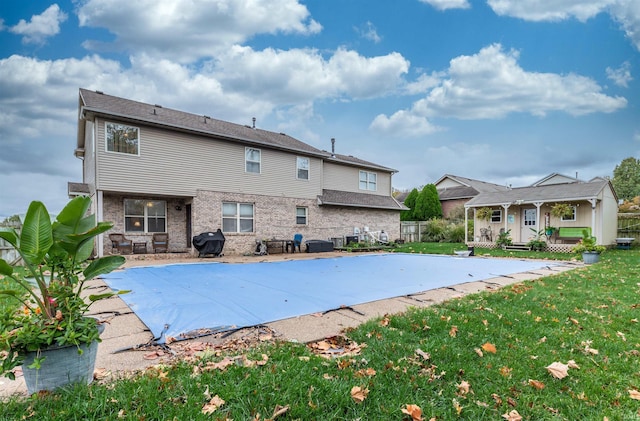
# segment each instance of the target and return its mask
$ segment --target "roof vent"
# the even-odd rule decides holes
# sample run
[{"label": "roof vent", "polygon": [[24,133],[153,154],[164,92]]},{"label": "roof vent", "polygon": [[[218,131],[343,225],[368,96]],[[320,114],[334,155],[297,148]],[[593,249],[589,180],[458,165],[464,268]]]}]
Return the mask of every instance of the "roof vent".
[{"label": "roof vent", "polygon": [[331,138],[332,149],[331,150],[331,155],[334,159],[335,157],[335,138]]},{"label": "roof vent", "polygon": [[206,115],[203,115],[204,123],[205,124],[207,123],[207,119],[211,119],[212,118]]},{"label": "roof vent", "polygon": [[153,105],[157,108],[163,108],[162,105],[157,104]]},{"label": "roof vent", "polygon": [[255,129],[256,127],[256,117],[253,117],[252,120],[252,128]]},{"label": "roof vent", "polygon": [[98,94],[103,95],[104,94],[103,91],[96,90],[95,92]]},{"label": "roof vent", "polygon": [[286,136],[286,133],[282,132],[281,132],[278,134],[285,136]]}]

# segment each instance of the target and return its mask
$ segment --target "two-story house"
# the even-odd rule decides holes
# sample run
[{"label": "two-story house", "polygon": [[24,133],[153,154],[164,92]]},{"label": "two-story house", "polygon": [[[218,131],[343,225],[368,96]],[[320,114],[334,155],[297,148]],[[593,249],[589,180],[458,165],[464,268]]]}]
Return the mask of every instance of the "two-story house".
[{"label": "two-story house", "polygon": [[[288,135],[259,129],[252,125],[240,125],[182,111],[108,95],[80,88],[76,156],[83,161],[83,183],[69,183],[70,194],[90,194],[98,221],[114,222],[113,232],[123,233],[134,242],[149,242],[154,232],[169,233],[169,251],[190,251],[192,236],[220,228],[226,236],[225,253],[253,252],[257,239],[290,238],[298,232],[306,239],[325,239],[353,235],[355,229],[385,230],[391,240],[399,236],[399,212],[406,208],[392,197],[392,176],[397,170],[349,156],[329,152],[317,149]],[[111,244],[105,235],[98,242],[98,254],[111,253]]]}]

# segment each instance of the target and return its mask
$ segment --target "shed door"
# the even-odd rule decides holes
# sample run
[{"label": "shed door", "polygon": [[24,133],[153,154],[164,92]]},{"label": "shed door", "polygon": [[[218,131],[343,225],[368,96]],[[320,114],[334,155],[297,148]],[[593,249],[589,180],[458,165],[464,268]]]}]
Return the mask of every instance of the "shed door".
[{"label": "shed door", "polygon": [[537,217],[537,208],[526,208],[522,210],[522,220],[521,229],[520,242],[527,242],[530,238],[535,236],[535,233],[531,229],[535,230]]}]

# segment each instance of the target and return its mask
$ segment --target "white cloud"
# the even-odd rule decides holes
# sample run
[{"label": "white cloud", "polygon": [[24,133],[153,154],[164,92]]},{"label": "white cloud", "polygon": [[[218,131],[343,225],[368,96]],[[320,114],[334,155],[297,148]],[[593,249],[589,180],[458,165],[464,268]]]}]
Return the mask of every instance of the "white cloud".
[{"label": "white cloud", "polygon": [[371,41],[377,44],[377,43],[381,42],[382,38],[378,35],[376,27],[369,21],[359,27],[354,28],[356,32],[359,36],[363,38]]},{"label": "white cloud", "polygon": [[441,129],[431,124],[426,117],[418,115],[409,111],[404,110],[400,110],[389,117],[383,114],[376,116],[370,125],[369,129],[381,135],[396,138],[415,138],[431,134]]},{"label": "white cloud", "polygon": [[611,6],[611,12],[615,20],[621,24],[624,30],[626,35],[632,42],[635,45],[636,49],[640,51],[640,2],[637,0],[619,0]]},{"label": "white cloud", "polygon": [[428,134],[433,127],[426,119],[440,118],[475,119],[493,119],[502,118],[512,113],[527,113],[538,116],[543,116],[550,112],[564,112],[576,116],[599,112],[609,113],[625,107],[627,103],[625,98],[608,96],[602,93],[602,88],[592,79],[575,74],[563,75],[548,73],[528,72],[518,65],[519,54],[515,51],[503,52],[501,44],[494,44],[480,50],[477,54],[470,56],[460,56],[451,60],[447,76],[422,99],[415,102],[409,110],[401,110],[389,117],[379,114],[371,124],[371,129],[383,131],[387,133],[400,132],[407,136]]},{"label": "white cloud", "polygon": [[80,26],[103,27],[115,34],[116,39],[112,45],[91,41],[85,42],[84,46],[91,49],[115,48],[131,51],[143,51],[147,54],[160,56],[184,62],[192,61],[204,57],[212,57],[225,48],[245,41],[256,34],[295,33],[307,35],[317,33],[322,29],[321,25],[312,19],[307,8],[296,0],[274,0],[262,2],[247,0],[202,0],[195,4],[190,0],[87,0],[78,10]]},{"label": "white cloud", "polygon": [[378,97],[394,91],[401,85],[403,75],[407,73],[410,63],[398,53],[391,53],[384,56],[365,57],[354,51],[340,48],[326,59],[316,50],[309,49],[275,50],[270,48],[260,51],[255,51],[249,47],[234,46],[225,54],[218,57],[212,71],[225,87],[235,92],[242,92],[257,98],[269,98],[281,104],[290,104],[325,98],[367,98]]},{"label": "white cloud", "polygon": [[[32,15],[30,23],[22,19],[17,24],[9,28],[10,32],[23,36],[23,42],[28,43],[41,44],[49,37],[56,35],[60,32],[60,24],[67,20],[67,15],[61,11],[57,4],[54,4],[49,7],[40,15]],[[0,28],[2,25],[0,21]]]},{"label": "white cloud", "polygon": [[583,22],[603,11],[609,6],[619,0],[555,0],[551,1],[529,0],[487,0],[488,5],[493,9],[496,14],[503,16],[510,16],[532,21],[558,21],[568,19],[573,17]]},{"label": "white cloud", "polygon": [[625,61],[619,68],[615,69],[608,67],[606,69],[607,78],[613,81],[617,85],[623,87],[628,87],[628,83],[633,79],[631,75],[630,64],[628,61]]},{"label": "white cloud", "polygon": [[640,49],[640,2],[636,0],[555,0],[551,1],[529,0],[486,0],[497,15],[515,17],[530,21],[559,21],[574,18],[580,21],[584,22],[602,12],[609,13],[613,19],[620,23],[626,35],[639,51]]},{"label": "white cloud", "polygon": [[420,0],[421,2],[426,3],[430,5],[439,10],[456,9],[466,9],[472,7],[467,0]]},{"label": "white cloud", "polygon": [[480,50],[477,54],[470,56],[460,56],[451,60],[447,79],[413,107],[427,115],[465,119],[482,119],[501,118],[511,113],[522,112],[540,116],[553,111],[561,111],[574,115],[580,115],[597,112],[612,112],[626,106],[627,101],[621,97],[611,97],[601,93],[601,87],[592,79],[575,74],[563,75],[548,73],[527,72],[517,64],[519,54],[515,51],[504,52],[500,44],[494,44]]}]

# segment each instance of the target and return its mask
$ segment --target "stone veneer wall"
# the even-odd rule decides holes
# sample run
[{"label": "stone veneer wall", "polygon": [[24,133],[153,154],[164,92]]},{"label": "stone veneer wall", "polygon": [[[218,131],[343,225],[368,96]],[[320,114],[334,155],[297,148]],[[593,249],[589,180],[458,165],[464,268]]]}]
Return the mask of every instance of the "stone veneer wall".
[{"label": "stone veneer wall", "polygon": [[[104,234],[104,244],[103,251],[105,255],[110,254],[112,250],[111,243],[108,237],[109,233],[124,233],[126,238],[134,242],[147,242],[147,253],[153,253],[152,246],[152,233],[129,233],[124,231],[124,199],[165,200],[167,204],[167,232],[169,235],[169,252],[182,252],[187,251],[186,228],[186,215],[184,201],[180,201],[176,199],[152,197],[139,197],[128,195],[110,195],[104,194],[103,199],[104,204],[103,209],[103,220],[114,223],[113,228]],[[179,205],[181,210],[175,209]]]},{"label": "stone veneer wall", "polygon": [[[367,225],[371,231],[383,230],[388,233],[390,241],[399,238],[400,223],[398,211],[364,209],[345,207],[319,207],[316,199],[304,199],[206,191],[200,190],[194,199],[192,208],[193,218],[193,236],[202,232],[215,231],[222,226],[222,202],[254,203],[254,233],[225,233],[226,240],[224,250],[225,254],[234,254],[253,253],[257,239],[292,239],[295,233],[303,234],[303,240],[316,239],[326,240],[333,237],[342,237],[348,235],[353,235],[354,227],[362,228]],[[296,225],[296,207],[308,207],[308,225]]]}]

